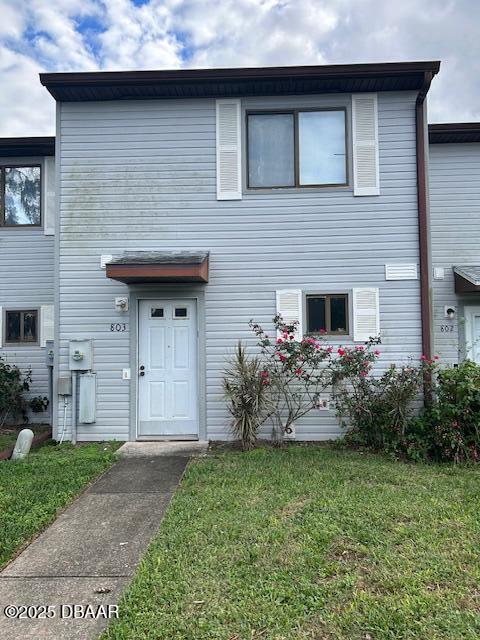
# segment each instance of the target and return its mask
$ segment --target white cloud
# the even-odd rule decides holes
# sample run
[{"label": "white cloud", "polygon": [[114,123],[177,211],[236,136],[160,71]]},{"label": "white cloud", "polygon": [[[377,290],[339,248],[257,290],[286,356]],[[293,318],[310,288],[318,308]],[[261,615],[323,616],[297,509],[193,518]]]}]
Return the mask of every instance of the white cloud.
[{"label": "white cloud", "polygon": [[41,70],[40,66],[29,57],[18,53],[14,53],[0,43],[0,74],[2,90],[0,92],[0,117],[1,129],[0,134],[7,137],[29,135],[54,135],[54,102],[38,81],[38,74]]},{"label": "white cloud", "polygon": [[100,36],[102,68],[111,70],[122,69],[175,68],[180,67],[182,62],[181,51],[181,46],[175,35],[172,11],[163,2],[152,0],[149,4],[138,7],[128,0],[110,0],[106,3],[105,20],[106,31]]},{"label": "white cloud", "polygon": [[480,44],[477,27],[480,22],[480,4],[475,0],[385,0],[273,0],[153,0],[135,3],[130,0],[0,0],[0,111],[1,135],[42,135],[54,132],[54,103],[37,79],[40,71],[236,66],[342,63],[426,59],[442,59],[442,71],[433,83],[430,95],[431,121],[480,119],[480,99],[477,79]]}]

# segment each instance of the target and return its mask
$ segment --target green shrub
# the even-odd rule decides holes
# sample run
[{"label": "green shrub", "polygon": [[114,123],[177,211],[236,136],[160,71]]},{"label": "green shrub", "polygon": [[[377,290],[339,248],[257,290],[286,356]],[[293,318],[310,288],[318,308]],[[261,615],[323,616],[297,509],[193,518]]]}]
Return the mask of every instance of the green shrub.
[{"label": "green shrub", "polygon": [[30,385],[32,381],[31,370],[23,372],[15,365],[10,365],[0,355],[0,428],[4,426],[7,422],[11,422],[19,418],[24,422],[28,422],[28,412],[29,408],[36,412],[45,411],[48,406],[48,399],[40,396],[29,399],[25,397],[30,389]]},{"label": "green shrub", "polygon": [[[480,461],[480,366],[468,360],[453,368],[437,369],[436,361],[429,361],[422,357],[419,366],[392,366],[379,378],[369,375],[358,375],[362,368],[362,359],[368,358],[368,347],[365,353],[357,353],[346,363],[337,360],[338,378],[333,394],[338,414],[347,430],[345,437],[346,443],[382,451],[411,460],[430,460],[454,462]],[[415,415],[415,401],[419,398],[425,381],[431,385],[432,403],[419,415]]]},{"label": "green shrub", "polygon": [[415,411],[422,392],[425,379],[430,379],[436,366],[435,361],[429,361],[422,357],[418,365],[398,366],[393,364],[379,377],[372,374],[371,365],[374,360],[372,353],[378,358],[380,351],[372,349],[378,341],[370,341],[365,347],[345,348],[334,364],[334,384],[332,394],[338,415],[342,424],[346,429],[345,441],[350,444],[369,448],[412,459],[423,459],[427,457],[433,445],[429,435],[428,420],[415,418]]},{"label": "green shrub", "polygon": [[436,457],[457,462],[469,460],[479,461],[480,457],[480,366],[471,361],[467,360],[455,367],[442,370],[438,375],[436,390],[436,400],[430,412],[430,419],[435,436]]}]

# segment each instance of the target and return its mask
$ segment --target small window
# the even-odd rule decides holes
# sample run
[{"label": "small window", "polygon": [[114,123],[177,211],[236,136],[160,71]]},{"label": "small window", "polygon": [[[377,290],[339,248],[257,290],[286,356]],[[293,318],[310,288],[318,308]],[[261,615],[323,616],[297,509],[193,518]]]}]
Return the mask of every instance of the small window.
[{"label": "small window", "polygon": [[16,310],[8,311],[5,312],[5,343],[37,343],[38,321],[38,314],[37,310]]},{"label": "small window", "polygon": [[0,195],[0,224],[7,226],[39,226],[41,222],[41,166],[17,166],[13,167],[0,167],[0,182],[1,186]]},{"label": "small window", "polygon": [[247,113],[247,179],[249,188],[275,188],[325,186],[338,186],[347,185],[346,127],[346,112],[345,109],[295,110],[287,112]]},{"label": "small window", "polygon": [[162,308],[151,308],[151,317],[154,318],[163,318],[164,316],[164,309]]},{"label": "small window", "polygon": [[175,307],[174,317],[179,319],[183,319],[188,317],[188,311],[186,307]]},{"label": "small window", "polygon": [[332,335],[345,335],[349,333],[348,322],[348,298],[347,294],[330,294],[322,295],[308,295],[306,299],[307,321],[307,333],[326,333]]}]

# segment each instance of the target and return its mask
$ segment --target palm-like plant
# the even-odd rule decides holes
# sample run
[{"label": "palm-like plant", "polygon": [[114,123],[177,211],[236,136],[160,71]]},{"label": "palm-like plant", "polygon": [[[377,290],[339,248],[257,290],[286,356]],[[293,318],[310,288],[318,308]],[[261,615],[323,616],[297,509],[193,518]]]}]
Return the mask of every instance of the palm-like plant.
[{"label": "palm-like plant", "polygon": [[260,426],[270,414],[269,408],[268,383],[268,372],[263,371],[259,358],[255,356],[248,356],[243,345],[240,340],[236,347],[234,355],[224,373],[223,382],[223,388],[229,411],[232,416],[231,428],[236,438],[240,440],[244,450],[249,450],[255,446]]}]

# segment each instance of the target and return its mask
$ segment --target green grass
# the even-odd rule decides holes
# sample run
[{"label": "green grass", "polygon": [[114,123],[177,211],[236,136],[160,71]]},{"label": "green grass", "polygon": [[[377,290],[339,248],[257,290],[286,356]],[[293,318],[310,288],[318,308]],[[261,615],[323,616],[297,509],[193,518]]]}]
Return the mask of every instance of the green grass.
[{"label": "green grass", "polygon": [[49,425],[37,424],[32,425],[28,424],[20,427],[5,427],[0,430],[0,452],[4,450],[9,448],[14,447],[18,434],[22,428],[29,428],[34,432],[34,436],[38,435],[44,431],[50,429]]},{"label": "green grass", "polygon": [[284,449],[259,449],[246,454],[229,452],[192,463],[138,572],[120,605],[120,620],[113,622],[103,638],[110,640],[190,640],[371,639],[471,640],[480,638],[480,566],[479,555],[480,473],[476,468],[403,464],[373,455],[333,448],[290,446]]},{"label": "green grass", "polygon": [[0,568],[33,536],[45,528],[55,517],[59,510],[66,505],[97,476],[111,465],[115,459],[114,452],[119,443],[96,443],[74,447],[68,444],[57,446],[48,444],[31,453],[26,460],[16,462],[8,461],[0,461]]}]

